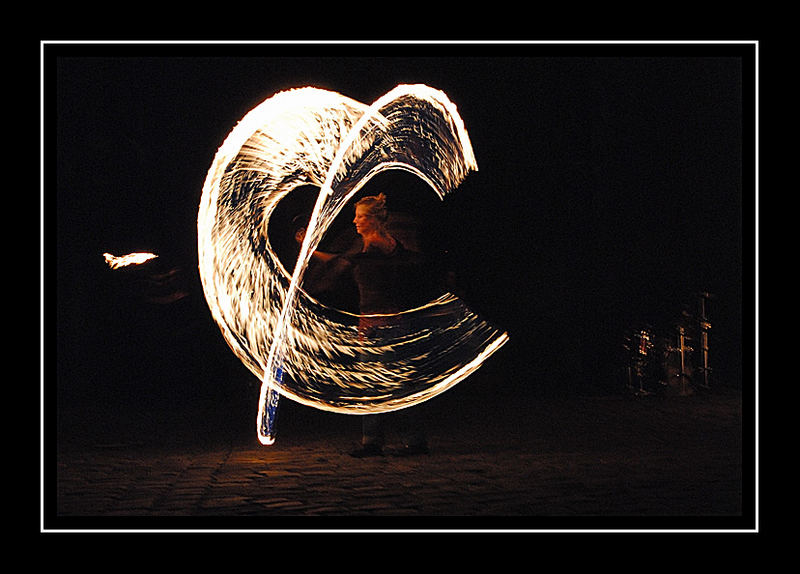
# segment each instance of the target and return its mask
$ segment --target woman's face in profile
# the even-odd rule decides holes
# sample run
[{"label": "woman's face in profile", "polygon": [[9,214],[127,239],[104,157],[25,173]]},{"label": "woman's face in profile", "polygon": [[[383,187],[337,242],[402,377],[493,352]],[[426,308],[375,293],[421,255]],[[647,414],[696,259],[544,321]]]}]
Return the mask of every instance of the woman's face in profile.
[{"label": "woman's face in profile", "polygon": [[369,212],[367,206],[356,206],[355,211],[354,223],[358,234],[363,236],[378,232],[380,230],[380,226],[378,218]]}]

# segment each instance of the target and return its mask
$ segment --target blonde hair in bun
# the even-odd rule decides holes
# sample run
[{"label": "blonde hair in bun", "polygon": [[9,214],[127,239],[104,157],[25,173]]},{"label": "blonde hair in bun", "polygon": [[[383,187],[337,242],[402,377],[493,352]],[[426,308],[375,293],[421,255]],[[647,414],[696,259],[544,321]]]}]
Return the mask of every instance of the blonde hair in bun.
[{"label": "blonde hair in bun", "polygon": [[388,211],[386,205],[387,199],[384,193],[381,193],[376,196],[366,196],[357,202],[356,205],[365,209],[367,213],[376,217],[383,222],[387,221],[388,217]]}]

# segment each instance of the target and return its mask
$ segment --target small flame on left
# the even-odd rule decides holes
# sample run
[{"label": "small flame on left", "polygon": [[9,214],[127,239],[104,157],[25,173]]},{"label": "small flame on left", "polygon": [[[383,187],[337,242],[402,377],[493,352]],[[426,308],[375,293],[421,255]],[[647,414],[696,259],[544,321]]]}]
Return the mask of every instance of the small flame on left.
[{"label": "small flame on left", "polygon": [[107,264],[108,264],[111,269],[117,269],[126,266],[135,264],[136,265],[141,264],[151,259],[158,257],[157,255],[150,253],[132,253],[120,256],[115,256],[109,253],[104,253],[103,255]]}]

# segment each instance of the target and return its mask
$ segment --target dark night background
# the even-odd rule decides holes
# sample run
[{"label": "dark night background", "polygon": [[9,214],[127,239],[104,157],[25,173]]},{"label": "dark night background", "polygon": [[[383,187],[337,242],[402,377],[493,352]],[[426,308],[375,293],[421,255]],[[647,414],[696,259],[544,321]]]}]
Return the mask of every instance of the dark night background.
[{"label": "dark night background", "polygon": [[[625,333],[635,325],[648,324],[665,335],[685,307],[694,308],[696,291],[711,291],[713,385],[739,389],[753,384],[751,368],[754,265],[754,49],[752,45],[472,45],[402,46],[302,45],[143,45],[50,45],[45,47],[45,294],[46,390],[55,390],[59,407],[99,404],[109,408],[169,407],[193,400],[248,395],[256,382],[229,352],[205,305],[197,273],[196,218],[203,182],[218,147],[237,122],[257,104],[280,90],[313,84],[369,104],[399,83],[423,83],[444,91],[457,106],[471,138],[479,168],[442,204],[409,176],[376,180],[371,189],[388,189],[390,200],[417,213],[430,226],[433,243],[447,252],[465,299],[488,319],[509,332],[511,341],[481,369],[501,393],[623,392],[619,357]],[[161,257],[140,269],[109,271],[101,254],[152,251]],[[155,284],[154,277],[172,272],[167,283]],[[157,297],[187,293],[171,303]]]}]

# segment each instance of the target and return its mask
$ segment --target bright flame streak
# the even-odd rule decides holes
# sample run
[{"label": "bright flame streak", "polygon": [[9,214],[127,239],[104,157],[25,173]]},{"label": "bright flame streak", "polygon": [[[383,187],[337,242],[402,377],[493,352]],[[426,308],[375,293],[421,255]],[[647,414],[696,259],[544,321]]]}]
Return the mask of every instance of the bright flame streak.
[{"label": "bright flame streak", "polygon": [[106,262],[111,269],[117,269],[124,266],[141,264],[158,256],[151,253],[133,253],[121,256],[115,256],[109,253],[104,253],[103,255]]},{"label": "bright flame streak", "polygon": [[[419,308],[402,312],[402,329],[390,330],[365,342],[358,335],[359,316],[328,308],[308,296],[300,286],[309,258],[329,225],[351,197],[374,175],[388,169],[403,169],[418,175],[442,198],[477,167],[467,133],[456,109],[443,93],[420,85],[400,86],[368,107],[333,92],[307,88],[276,94],[246,115],[223,143],[207,176],[198,218],[198,240],[200,273],[209,307],[231,349],[262,382],[258,421],[259,441],[270,445],[275,438],[263,428],[270,406],[279,394],[316,408],[347,413],[380,412],[408,407],[432,397],[468,376],[507,340],[507,336],[481,320],[453,295],[447,294]],[[294,272],[289,276],[265,239],[269,218],[280,200],[295,188],[309,183],[321,187]]]}]

